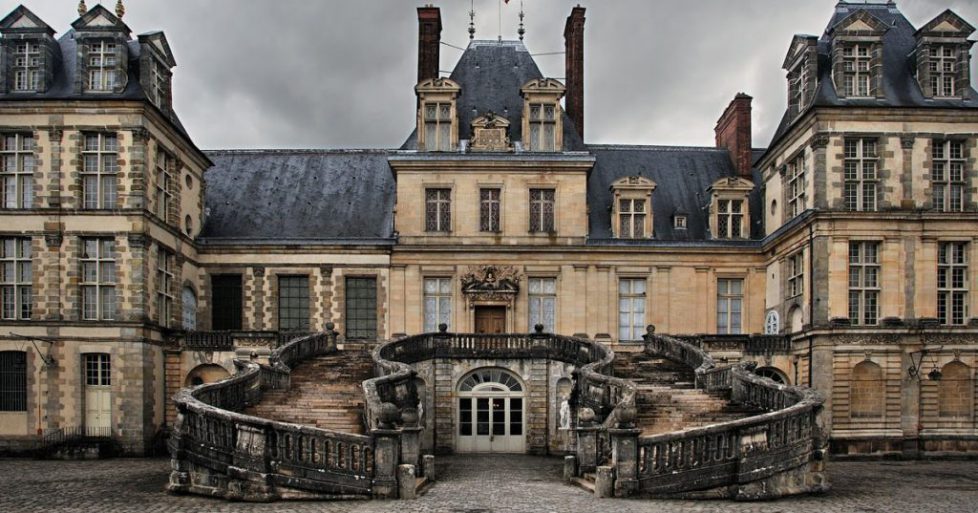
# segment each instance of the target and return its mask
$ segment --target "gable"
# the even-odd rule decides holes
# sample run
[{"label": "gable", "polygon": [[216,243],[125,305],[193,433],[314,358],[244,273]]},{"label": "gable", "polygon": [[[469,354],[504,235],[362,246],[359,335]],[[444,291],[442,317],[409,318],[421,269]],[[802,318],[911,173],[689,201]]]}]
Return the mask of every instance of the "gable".
[{"label": "gable", "polygon": [[147,46],[156,52],[167,65],[171,68],[176,66],[176,62],[164,33],[162,32],[153,32],[139,35],[138,39],[141,45]]},{"label": "gable", "polygon": [[86,31],[105,32],[121,32],[127,36],[131,33],[131,29],[114,14],[100,4],[98,4],[71,24],[76,31],[82,32]]},{"label": "gable", "polygon": [[956,37],[969,37],[975,30],[975,28],[955,13],[948,9],[943,12],[922,27],[916,32],[915,36],[919,38],[923,35],[952,35]]},{"label": "gable", "polygon": [[840,33],[859,33],[863,34],[870,33],[876,35],[880,35],[890,28],[878,18],[864,9],[858,9],[846,17],[839,21],[836,25],[831,28],[830,33],[838,35]]},{"label": "gable", "polygon": [[44,33],[52,35],[56,32],[31,11],[22,5],[14,10],[0,21],[0,32]]},{"label": "gable", "polygon": [[799,57],[810,48],[818,44],[816,36],[799,34],[794,36],[790,45],[782,66],[783,69],[788,70],[792,67]]}]

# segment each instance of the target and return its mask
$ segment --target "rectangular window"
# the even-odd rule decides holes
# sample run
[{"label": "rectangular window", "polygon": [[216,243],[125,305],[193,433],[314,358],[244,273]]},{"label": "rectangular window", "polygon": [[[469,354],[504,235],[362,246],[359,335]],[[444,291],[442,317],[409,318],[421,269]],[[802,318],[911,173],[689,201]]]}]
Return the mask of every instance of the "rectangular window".
[{"label": "rectangular window", "polygon": [[930,47],[929,64],[929,68],[932,94],[936,97],[952,97],[956,96],[956,77],[958,73],[957,69],[958,63],[957,49],[950,45],[934,45]]},{"label": "rectangular window", "polygon": [[878,175],[878,156],[876,139],[866,138],[851,139],[847,138],[844,143],[844,196],[846,209],[852,211],[875,211],[877,207]]},{"label": "rectangular window", "polygon": [[743,279],[718,279],[717,284],[718,291],[717,302],[717,334],[742,334],[743,283]]},{"label": "rectangular window", "polygon": [[786,195],[786,208],[785,210],[786,220],[793,218],[805,210],[805,203],[804,199],[806,186],[806,177],[805,158],[803,153],[793,159],[787,164],[785,193]]},{"label": "rectangular window", "polygon": [[377,336],[377,295],[375,278],[346,278],[346,311],[347,339],[361,339],[374,340]]},{"label": "rectangular window", "polygon": [[163,65],[154,59],[151,59],[150,72],[150,79],[151,85],[148,91],[151,101],[159,107],[163,107],[166,103],[168,84],[168,74]]},{"label": "rectangular window", "polygon": [[2,166],[3,208],[10,209],[24,209],[33,207],[33,198],[34,190],[33,175],[35,168],[35,140],[31,134],[7,134],[3,136],[2,159]]},{"label": "rectangular window", "polygon": [[242,290],[241,275],[234,274],[216,275],[211,276],[212,296],[212,329],[220,331],[229,330],[240,330],[242,326]]},{"label": "rectangular window", "polygon": [[640,341],[645,331],[646,279],[636,279],[624,278],[619,280],[619,341]]},{"label": "rectangular window", "polygon": [[86,386],[111,386],[111,361],[110,354],[102,353],[89,353],[84,355],[85,369],[85,382]]},{"label": "rectangular window", "polygon": [[438,331],[438,325],[444,323],[450,330],[452,326],[451,317],[452,319],[452,280],[449,278],[426,278],[424,281],[424,331],[429,333]]},{"label": "rectangular window", "polygon": [[646,203],[644,199],[619,199],[619,238],[645,238],[646,209]]},{"label": "rectangular window", "polygon": [[787,268],[787,298],[791,298],[802,295],[804,291],[804,263],[803,252],[800,251],[788,257],[786,262]]},{"label": "rectangular window", "polygon": [[425,150],[430,151],[451,151],[452,147],[451,142],[452,108],[450,103],[424,103]]},{"label": "rectangular window", "polygon": [[555,189],[530,189],[530,214],[529,221],[530,223],[529,232],[539,232],[554,233],[554,217]]},{"label": "rectangular window", "polygon": [[963,141],[945,140],[934,140],[932,148],[932,163],[933,167],[931,179],[932,185],[933,208],[942,212],[960,212],[964,210],[964,194],[967,184],[966,161]]},{"label": "rectangular window", "polygon": [[2,351],[0,355],[0,412],[27,411],[27,374],[26,353],[22,351]]},{"label": "rectangular window", "polygon": [[871,81],[871,70],[870,66],[871,52],[871,46],[868,44],[852,44],[843,48],[844,94],[848,97],[870,97]]},{"label": "rectangular window", "polygon": [[962,242],[947,242],[939,244],[938,261],[938,278],[937,282],[938,300],[938,317],[941,324],[950,325],[961,325],[966,322],[968,314],[968,303],[969,281],[968,258],[969,244]]},{"label": "rectangular window", "polygon": [[157,152],[156,165],[156,215],[165,223],[167,220],[173,197],[172,193],[173,177],[173,159],[169,154],[161,150]]},{"label": "rectangular window", "polygon": [[102,41],[87,46],[88,52],[88,91],[111,91],[118,85],[119,67],[118,44],[110,42]]},{"label": "rectangular window", "polygon": [[498,188],[482,188],[480,191],[480,230],[483,232],[501,232],[500,213],[501,202],[500,204],[501,190]]},{"label": "rectangular window", "polygon": [[83,182],[83,207],[87,209],[109,209],[116,208],[117,198],[118,146],[116,134],[86,134],[84,137],[82,178]]},{"label": "rectangular window", "polygon": [[558,107],[554,104],[530,104],[529,109],[529,124],[530,132],[529,151],[546,151],[551,152],[556,151],[557,145],[556,121],[559,114]]},{"label": "rectangular window", "polygon": [[308,331],[310,326],[309,317],[309,280],[307,276],[278,276],[279,298],[278,303],[279,331]]},{"label": "rectangular window", "polygon": [[451,189],[443,188],[431,188],[425,190],[425,196],[426,210],[425,221],[426,231],[433,232],[447,232],[451,231]]},{"label": "rectangular window", "polygon": [[879,242],[849,242],[849,317],[852,325],[877,325],[879,316],[880,276]]},{"label": "rectangular window", "polygon": [[174,292],[173,293],[174,275],[174,264],[175,258],[174,254],[159,246],[157,262],[157,313],[159,322],[162,327],[170,327],[173,314]]},{"label": "rectangular window", "polygon": [[22,42],[15,45],[13,51],[13,65],[14,79],[13,90],[19,92],[32,92],[41,90],[42,65],[40,44],[33,42]]},{"label": "rectangular window", "polygon": [[722,239],[741,238],[743,237],[743,200],[718,200],[717,207],[717,237]]},{"label": "rectangular window", "polygon": [[82,247],[81,266],[82,318],[86,320],[112,320],[116,318],[116,264],[113,253],[113,238],[85,238],[81,240]]},{"label": "rectangular window", "polygon": [[31,238],[5,238],[2,242],[2,254],[0,258],[3,267],[2,278],[2,319],[31,319],[33,300],[32,293],[32,257]]},{"label": "rectangular window", "polygon": [[555,332],[556,300],[556,278],[531,278],[528,280],[529,314],[529,332],[534,332],[536,324],[540,324],[544,326],[544,332],[551,333]]}]

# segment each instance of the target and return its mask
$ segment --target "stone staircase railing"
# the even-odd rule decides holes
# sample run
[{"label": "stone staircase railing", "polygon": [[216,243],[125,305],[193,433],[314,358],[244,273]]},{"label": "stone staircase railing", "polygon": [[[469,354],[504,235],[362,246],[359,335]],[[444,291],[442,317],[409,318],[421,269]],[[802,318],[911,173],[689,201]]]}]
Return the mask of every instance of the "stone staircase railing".
[{"label": "stone staircase railing", "polygon": [[236,359],[237,373],[224,381],[183,390],[174,397],[179,414],[169,443],[172,460],[169,490],[175,493],[191,493],[249,501],[267,501],[279,498],[335,498],[376,496],[374,480],[378,464],[374,437],[346,433],[269,420],[240,413],[248,406],[257,404],[264,390],[288,388],[291,366],[302,360],[336,351],[336,334],[328,324],[326,332],[295,339],[273,351],[268,366]]}]

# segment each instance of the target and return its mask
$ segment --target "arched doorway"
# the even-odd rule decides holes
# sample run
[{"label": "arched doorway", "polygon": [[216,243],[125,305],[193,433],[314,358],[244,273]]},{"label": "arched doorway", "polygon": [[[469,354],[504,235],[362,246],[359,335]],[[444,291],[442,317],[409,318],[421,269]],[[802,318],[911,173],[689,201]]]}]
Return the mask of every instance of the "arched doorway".
[{"label": "arched doorway", "polygon": [[788,385],[789,381],[786,374],[774,367],[759,367],[753,371],[756,375],[770,379],[775,382],[781,384]]},{"label": "arched doorway", "polygon": [[525,387],[517,376],[506,370],[498,368],[484,368],[473,371],[461,379],[458,385],[456,448],[457,452],[484,452],[517,453],[525,452]]},{"label": "arched doorway", "polygon": [[189,372],[185,380],[185,386],[190,387],[218,381],[225,379],[230,376],[229,372],[221,366],[216,364],[203,364],[196,367]]}]

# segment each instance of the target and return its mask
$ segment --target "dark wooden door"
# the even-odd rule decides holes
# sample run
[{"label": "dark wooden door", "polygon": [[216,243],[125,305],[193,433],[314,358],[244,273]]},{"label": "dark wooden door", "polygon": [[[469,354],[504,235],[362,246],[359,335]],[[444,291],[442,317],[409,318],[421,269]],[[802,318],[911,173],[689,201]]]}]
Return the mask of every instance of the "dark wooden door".
[{"label": "dark wooden door", "polygon": [[475,333],[497,334],[506,332],[506,307],[476,307],[475,314]]}]

